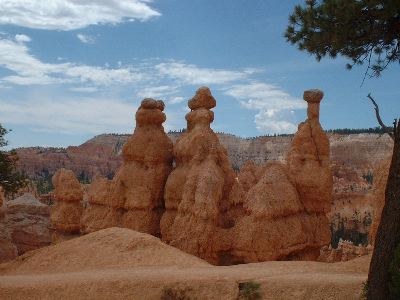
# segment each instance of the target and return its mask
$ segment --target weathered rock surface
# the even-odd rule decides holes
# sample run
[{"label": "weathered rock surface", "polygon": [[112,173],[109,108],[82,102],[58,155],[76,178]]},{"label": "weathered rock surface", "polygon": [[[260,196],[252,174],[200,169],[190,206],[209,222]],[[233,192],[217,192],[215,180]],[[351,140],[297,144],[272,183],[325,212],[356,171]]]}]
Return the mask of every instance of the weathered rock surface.
[{"label": "weathered rock surface", "polygon": [[0,263],[2,263],[13,259],[17,257],[18,256],[18,252],[17,247],[13,244],[10,231],[9,230],[4,223],[4,218],[3,220],[1,214],[0,217]]},{"label": "weathered rock surface", "polygon": [[299,125],[298,131],[295,135],[288,153],[287,162],[289,168],[297,189],[307,212],[312,213],[327,213],[330,208],[330,203],[332,195],[332,175],[329,157],[330,153],[329,144],[329,140],[322,128],[319,122],[319,103],[322,99],[323,95],[321,91],[315,90],[311,90],[304,93],[304,98],[308,103],[307,116],[307,120]]},{"label": "weathered rock surface", "polygon": [[217,263],[218,242],[217,229],[222,213],[229,202],[229,194],[234,183],[234,172],[230,165],[226,151],[219,142],[218,138],[209,126],[214,119],[214,113],[209,109],[215,107],[216,102],[208,88],[202,87],[197,91],[195,96],[189,101],[189,107],[193,110],[186,115],[187,125],[187,131],[177,141],[174,147],[174,154],[176,166],[168,178],[165,188],[165,203],[166,211],[161,220],[161,231],[163,240],[170,244],[184,251],[198,256],[211,262]]},{"label": "weathered rock surface", "polygon": [[87,196],[88,204],[83,213],[81,221],[81,232],[88,233],[111,227],[120,226],[123,211],[117,207],[113,207],[111,204],[111,197],[112,193],[111,189],[112,181],[105,178],[97,177],[89,186]]},{"label": "weathered rock surface", "polygon": [[[329,161],[329,141],[319,123],[319,102],[322,98],[322,91],[306,91],[304,99],[309,102],[307,120],[299,125],[299,129],[294,137],[287,158],[287,164],[280,162],[270,162],[264,167],[261,179],[249,190],[244,205],[246,215],[239,219],[234,229],[235,234],[232,238],[237,240],[229,254],[234,257],[236,261],[248,262],[283,259],[314,259],[318,257],[321,246],[329,244],[330,238],[329,223],[325,213],[329,212],[332,190],[332,176]],[[243,176],[240,173],[239,177],[257,178],[259,176]],[[250,173],[245,169],[245,174]],[[246,187],[248,182],[244,181]]]},{"label": "weathered rock surface", "polygon": [[176,167],[168,178],[165,191],[165,201],[166,211],[161,220],[162,239],[170,244],[215,264],[228,264],[292,258],[305,259],[317,259],[321,246],[329,244],[330,236],[328,220],[325,215],[329,211],[332,189],[332,177],[329,162],[329,140],[319,125],[318,114],[319,103],[313,102],[309,104],[309,113],[307,121],[300,125],[289,153],[289,163],[272,162],[263,167],[259,167],[251,163],[247,163],[236,179],[225,150],[210,127],[214,114],[208,109],[215,106],[215,101],[207,88],[200,88],[188,106],[194,109],[185,116],[188,122],[187,130],[177,141],[174,147]]},{"label": "weathered rock surface", "polygon": [[377,231],[381,218],[382,211],[385,203],[385,193],[391,160],[391,157],[382,162],[378,167],[375,173],[375,180],[373,188],[373,200],[374,216],[369,236],[369,239],[372,245],[374,245]]},{"label": "weathered rock surface", "polygon": [[80,221],[83,208],[82,204],[83,196],[83,191],[81,185],[71,170],[61,169],[54,174],[52,181],[54,186],[53,197],[56,203],[51,212],[51,223],[55,230],[60,233],[71,234],[79,233],[80,229]]},{"label": "weathered rock surface", "polygon": [[160,232],[159,224],[163,208],[163,195],[165,182],[172,168],[172,142],[165,133],[162,124],[166,120],[163,102],[151,99],[144,99],[136,114],[136,125],[134,133],[123,147],[123,164],[112,181],[103,178],[93,182],[89,188],[88,195],[89,207],[85,212],[82,222],[82,232],[91,232],[113,226],[119,226],[159,236]]},{"label": "weathered rock surface", "polygon": [[51,241],[49,226],[49,207],[41,203],[30,194],[25,194],[15,199],[7,202],[0,217],[0,262],[12,259],[28,251],[43,247],[49,245]]}]

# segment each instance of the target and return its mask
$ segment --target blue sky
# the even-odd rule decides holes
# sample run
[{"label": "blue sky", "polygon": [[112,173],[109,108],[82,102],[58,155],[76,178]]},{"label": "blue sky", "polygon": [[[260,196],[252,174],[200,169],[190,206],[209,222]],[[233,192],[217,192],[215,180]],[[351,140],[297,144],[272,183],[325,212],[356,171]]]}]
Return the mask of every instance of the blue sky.
[{"label": "blue sky", "polygon": [[332,60],[327,58],[318,63],[312,57],[286,42],[283,36],[289,15],[295,5],[304,1],[230,0],[91,0],[2,0],[0,16],[0,123],[13,130],[8,136],[11,147],[32,146],[59,146],[78,145],[97,134],[106,133],[131,133],[134,128],[134,114],[141,100],[147,96],[165,100],[167,119],[165,130],[175,130],[185,127],[186,104],[198,87],[205,85],[210,87],[216,99],[214,130],[245,136],[294,132],[298,123],[305,119],[305,104],[302,98],[303,91],[310,88],[321,88],[325,94],[321,109],[321,122],[324,128],[356,128],[377,126],[374,113],[366,97],[370,91],[381,105],[381,115],[388,124],[400,114],[399,65],[394,65],[385,70],[380,78],[368,79],[361,85],[366,66],[357,67],[350,71],[345,70],[346,59],[342,58]]}]

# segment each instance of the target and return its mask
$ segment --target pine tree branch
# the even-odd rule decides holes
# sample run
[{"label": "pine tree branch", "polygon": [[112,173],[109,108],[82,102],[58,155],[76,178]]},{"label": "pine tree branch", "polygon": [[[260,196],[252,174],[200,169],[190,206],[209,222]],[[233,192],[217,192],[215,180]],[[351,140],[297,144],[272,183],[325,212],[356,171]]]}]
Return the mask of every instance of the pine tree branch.
[{"label": "pine tree branch", "polygon": [[380,116],[379,109],[379,107],[375,100],[372,97],[370,93],[367,96],[371,101],[374,106],[374,108],[377,120],[380,125],[384,130],[392,139],[393,140],[395,140],[393,132],[384,124]]}]

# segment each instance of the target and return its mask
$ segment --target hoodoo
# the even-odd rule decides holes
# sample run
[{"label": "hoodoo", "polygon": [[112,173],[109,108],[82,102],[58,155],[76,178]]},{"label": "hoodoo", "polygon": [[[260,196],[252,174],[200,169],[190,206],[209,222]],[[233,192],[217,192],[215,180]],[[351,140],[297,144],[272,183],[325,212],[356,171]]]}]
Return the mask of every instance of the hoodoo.
[{"label": "hoodoo", "polygon": [[52,225],[55,230],[53,237],[56,240],[64,235],[76,234],[80,232],[80,221],[83,209],[82,203],[83,197],[83,191],[79,182],[72,171],[64,169],[59,169],[54,175],[52,179],[53,185],[54,186],[53,197],[56,203],[51,212],[50,216]]},{"label": "hoodoo", "polygon": [[172,143],[164,131],[162,124],[166,119],[163,102],[151,99],[144,99],[136,114],[136,126],[133,134],[123,148],[123,164],[112,181],[100,178],[89,187],[88,198],[90,206],[85,212],[82,222],[82,232],[91,232],[101,229],[116,226],[128,228],[158,236],[160,235],[160,219],[163,212],[163,195],[165,182],[172,168]]},{"label": "hoodoo", "polygon": [[187,130],[177,141],[174,147],[174,154],[176,167],[168,178],[165,189],[165,203],[166,211],[161,220],[161,231],[163,240],[172,245],[186,252],[196,255],[213,263],[217,263],[218,239],[217,229],[221,214],[229,200],[229,194],[234,182],[234,173],[229,162],[226,150],[220,143],[217,136],[209,126],[214,119],[214,113],[210,110],[216,106],[216,101],[208,88],[203,87],[197,90],[196,95],[187,103],[191,111],[186,115],[187,125]]}]

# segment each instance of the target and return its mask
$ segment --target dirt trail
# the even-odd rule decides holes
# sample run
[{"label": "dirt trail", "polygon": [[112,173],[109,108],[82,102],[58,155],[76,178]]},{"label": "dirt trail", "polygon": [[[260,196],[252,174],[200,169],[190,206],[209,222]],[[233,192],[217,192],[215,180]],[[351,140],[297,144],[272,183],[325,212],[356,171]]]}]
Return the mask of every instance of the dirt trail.
[{"label": "dirt trail", "polygon": [[110,228],[72,240],[31,252],[10,263],[0,265],[0,299],[160,299],[164,287],[176,291],[180,291],[194,299],[237,299],[239,291],[238,283],[253,280],[260,283],[264,299],[359,299],[362,283],[366,280],[370,257],[365,256],[348,262],[331,264],[314,262],[279,261],[230,266],[213,266],[199,259],[168,246],[151,236],[120,228]]}]

